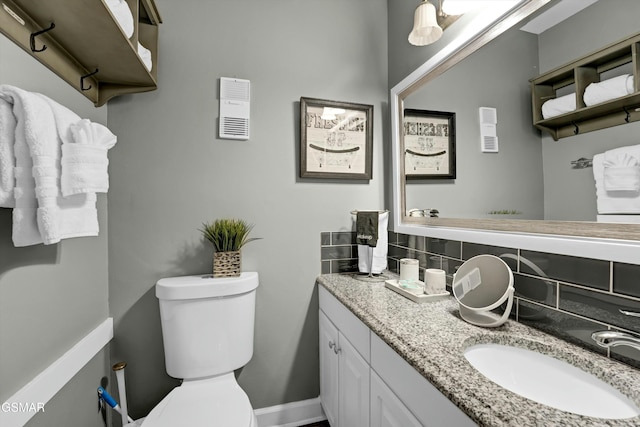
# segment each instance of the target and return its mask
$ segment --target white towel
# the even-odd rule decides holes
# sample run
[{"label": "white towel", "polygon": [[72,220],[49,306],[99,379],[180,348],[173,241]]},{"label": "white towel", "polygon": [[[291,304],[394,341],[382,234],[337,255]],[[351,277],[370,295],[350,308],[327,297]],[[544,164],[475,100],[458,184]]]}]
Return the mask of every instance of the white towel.
[{"label": "white towel", "polygon": [[0,97],[13,105],[13,112],[17,120],[14,149],[16,162],[15,175],[16,186],[14,190],[15,206],[13,213],[13,240],[15,246],[26,246],[40,243],[49,244],[56,243],[65,238],[98,235],[98,226],[95,194],[81,194],[63,198],[60,191],[60,174],[61,141],[70,141],[69,126],[75,121],[81,120],[74,113],[43,95],[29,92],[9,85],[0,85]]},{"label": "white towel", "polygon": [[605,166],[605,160],[617,158],[626,154],[640,160],[640,145],[633,145],[609,150],[604,153],[598,154],[593,157],[593,172],[596,186],[597,206],[597,210],[599,214],[640,214],[640,192],[632,191],[607,191],[604,184]]},{"label": "white towel", "polygon": [[121,28],[128,39],[132,37],[134,32],[134,21],[132,13],[126,1],[124,0],[106,0],[106,4],[111,13]]},{"label": "white towel", "polygon": [[14,191],[15,183],[15,178],[14,174],[15,162],[14,147],[16,124],[16,120],[12,110],[13,105],[0,97],[0,207],[5,208],[11,208],[15,207]]},{"label": "white towel", "polygon": [[379,274],[387,268],[388,236],[388,212],[381,212],[378,217],[378,238],[377,245],[373,248],[367,245],[358,245],[358,267],[360,272],[367,273]]},{"label": "white towel", "polygon": [[627,74],[619,76],[599,82],[589,84],[586,88],[583,98],[586,106],[589,106],[604,102],[609,100],[625,96],[634,92],[633,83],[633,76]]},{"label": "white towel", "polygon": [[607,192],[618,191],[629,191],[636,192],[640,191],[640,162],[633,156],[627,153],[613,153],[609,151],[605,153],[603,162],[604,170],[603,174],[604,182],[604,187]]},{"label": "white towel", "polygon": [[62,144],[62,159],[61,192],[65,196],[83,193],[107,193],[109,186],[107,151],[115,145],[117,138],[109,129],[102,125],[83,119],[71,125],[70,130],[72,137],[72,142]]},{"label": "white towel", "polygon": [[542,105],[542,115],[544,119],[546,119],[563,114],[576,110],[576,97],[575,93],[571,93],[567,95],[545,101]]},{"label": "white towel", "polygon": [[146,48],[140,43],[138,42],[137,52],[146,68],[149,72],[152,70],[152,55],[150,50]]}]

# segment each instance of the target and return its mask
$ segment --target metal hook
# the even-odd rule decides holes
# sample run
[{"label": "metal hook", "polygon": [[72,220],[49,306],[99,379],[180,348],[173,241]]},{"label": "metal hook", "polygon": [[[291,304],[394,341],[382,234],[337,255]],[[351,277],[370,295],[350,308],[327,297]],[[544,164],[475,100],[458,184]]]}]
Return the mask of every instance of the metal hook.
[{"label": "metal hook", "polygon": [[55,28],[55,24],[52,22],[49,28],[44,29],[33,33],[30,36],[30,48],[32,52],[41,52],[47,49],[47,46],[43,44],[42,48],[40,49],[36,49],[35,44],[35,37],[36,37],[51,30]]},{"label": "metal hook", "polygon": [[630,113],[627,109],[626,107],[623,107],[624,112],[626,113],[625,122],[628,123],[630,122]]},{"label": "metal hook", "polygon": [[100,70],[97,68],[96,67],[95,71],[82,76],[81,75],[80,83],[80,87],[82,91],[85,91],[90,89],[93,87],[90,85],[85,88],[84,85],[84,79],[91,76],[96,74]]},{"label": "metal hook", "polygon": [[575,135],[579,134],[580,130],[578,125],[573,121],[572,120],[571,125],[572,123],[575,128],[574,131],[574,135]]}]

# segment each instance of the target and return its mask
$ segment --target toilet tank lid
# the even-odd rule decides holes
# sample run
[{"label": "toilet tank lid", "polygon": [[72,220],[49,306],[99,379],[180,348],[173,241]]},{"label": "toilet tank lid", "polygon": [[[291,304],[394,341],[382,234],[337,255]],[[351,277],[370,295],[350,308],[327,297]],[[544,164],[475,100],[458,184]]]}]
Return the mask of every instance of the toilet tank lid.
[{"label": "toilet tank lid", "polygon": [[156,298],[163,300],[183,300],[229,296],[241,294],[249,292],[257,288],[259,281],[257,272],[242,272],[239,277],[213,277],[210,275],[196,275],[165,278],[159,280],[156,284]]}]

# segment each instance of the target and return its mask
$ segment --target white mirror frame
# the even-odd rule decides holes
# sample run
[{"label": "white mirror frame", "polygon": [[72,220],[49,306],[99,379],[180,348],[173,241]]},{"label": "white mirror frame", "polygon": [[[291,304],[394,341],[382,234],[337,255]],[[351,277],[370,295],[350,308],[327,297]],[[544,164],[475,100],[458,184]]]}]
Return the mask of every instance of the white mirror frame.
[{"label": "white mirror frame", "polygon": [[[464,58],[508,29],[547,4],[552,0],[516,0],[505,3],[505,8],[487,10],[471,22],[460,35],[390,90],[391,115],[392,161],[393,231],[399,233],[498,246],[510,247],[543,252],[614,261],[632,264],[640,264],[640,240],[627,240],[623,238],[609,238],[574,235],[562,235],[562,228],[571,225],[577,229],[584,228],[588,235],[596,223],[532,221],[518,220],[520,227],[514,226],[515,220],[504,226],[496,226],[498,220],[469,220],[409,218],[405,214],[403,159],[401,155],[403,122],[404,98]],[[639,227],[616,224],[610,227],[618,237],[625,236],[625,228]],[[637,235],[637,230],[627,230],[632,234]]]}]

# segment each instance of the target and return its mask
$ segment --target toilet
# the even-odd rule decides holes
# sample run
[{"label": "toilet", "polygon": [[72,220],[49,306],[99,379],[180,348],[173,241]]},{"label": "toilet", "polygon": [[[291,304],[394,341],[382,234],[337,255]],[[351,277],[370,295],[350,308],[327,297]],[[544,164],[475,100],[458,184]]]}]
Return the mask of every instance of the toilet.
[{"label": "toilet", "polygon": [[171,391],[145,418],[142,427],[176,427],[180,426],[201,427],[257,427],[257,421],[247,395],[236,382],[234,371],[243,366],[252,358],[253,350],[256,287],[258,287],[258,274],[254,272],[244,272],[238,277],[213,278],[209,275],[166,278],[159,280],[156,285],[156,296],[159,300],[165,356],[166,371],[172,377],[182,379],[182,384]]}]

